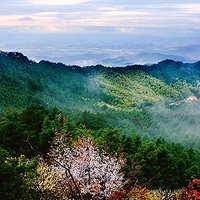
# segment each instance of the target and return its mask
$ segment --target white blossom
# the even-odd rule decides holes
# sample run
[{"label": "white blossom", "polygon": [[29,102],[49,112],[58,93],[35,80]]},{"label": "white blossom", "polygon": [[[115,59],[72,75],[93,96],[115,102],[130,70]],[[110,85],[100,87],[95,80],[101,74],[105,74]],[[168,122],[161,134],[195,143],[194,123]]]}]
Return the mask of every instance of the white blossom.
[{"label": "white blossom", "polygon": [[54,144],[52,149],[50,155],[59,164],[55,165],[55,169],[60,173],[58,174],[63,174],[62,183],[71,188],[75,191],[77,186],[80,195],[90,194],[93,198],[100,199],[110,195],[112,191],[114,191],[123,187],[125,183],[123,174],[121,171],[122,166],[124,166],[124,161],[121,156],[116,156],[106,155],[106,152],[103,150],[100,151],[93,143],[91,137],[87,138],[83,136],[79,138],[77,142],[74,143],[73,147],[70,147],[65,144],[64,135],[57,135],[54,141]]}]

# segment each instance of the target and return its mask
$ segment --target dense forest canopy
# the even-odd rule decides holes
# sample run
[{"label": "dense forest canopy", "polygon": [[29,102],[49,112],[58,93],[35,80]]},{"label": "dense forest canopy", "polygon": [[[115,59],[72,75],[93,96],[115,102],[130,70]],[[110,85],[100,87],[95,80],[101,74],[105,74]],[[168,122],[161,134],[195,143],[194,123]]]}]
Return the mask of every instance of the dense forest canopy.
[{"label": "dense forest canopy", "polygon": [[[75,198],[81,195],[86,199],[91,198],[121,195],[107,188],[117,188],[121,189],[126,186],[126,195],[147,195],[136,191],[135,185],[146,186],[152,189],[162,188],[167,189],[180,189],[187,186],[191,176],[198,176],[200,168],[199,150],[200,138],[200,99],[200,62],[191,64],[166,60],[153,65],[139,65],[111,68],[100,65],[84,67],[74,66],[67,66],[61,63],[52,63],[47,61],[33,62],[21,53],[13,52],[0,52],[0,98],[0,179],[5,181],[1,182],[0,196],[4,199],[17,199],[36,198],[38,194],[42,198],[51,199],[49,198],[59,199],[63,194],[67,198]],[[109,176],[104,181],[104,187],[100,181],[95,187],[100,189],[95,189],[91,186],[89,173],[94,177],[91,182],[98,179],[99,175],[96,171],[91,171],[93,165],[98,165],[104,172],[107,165],[109,169],[106,174],[117,174],[113,177]],[[72,168],[77,168],[76,174],[70,173],[59,183],[60,177],[55,174]],[[91,154],[95,159],[87,161],[87,156],[80,159],[80,152]],[[41,181],[47,179],[52,180],[51,184],[41,188]],[[89,162],[85,169],[84,173],[78,170],[82,164]],[[79,177],[75,176],[80,173],[87,177],[86,183]],[[70,167],[62,164],[62,160],[72,163]],[[106,180],[113,178],[113,185],[108,185]],[[53,178],[45,177],[41,178],[47,171]],[[58,151],[58,147],[63,151],[61,155],[54,153]],[[113,170],[111,161],[117,165]],[[63,190],[63,183],[69,187]],[[64,152],[71,156],[66,157]],[[101,174],[101,179],[106,175]],[[75,165],[74,160],[78,160]],[[81,185],[81,189],[76,185]],[[100,161],[95,164],[96,160]]]}]

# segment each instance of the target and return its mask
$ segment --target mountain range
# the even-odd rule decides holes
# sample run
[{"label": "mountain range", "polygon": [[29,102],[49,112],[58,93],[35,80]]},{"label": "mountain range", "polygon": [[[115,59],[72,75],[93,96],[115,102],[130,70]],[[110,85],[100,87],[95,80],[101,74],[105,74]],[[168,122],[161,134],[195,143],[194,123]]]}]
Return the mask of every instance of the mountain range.
[{"label": "mountain range", "polygon": [[113,58],[104,59],[100,61],[100,63],[106,66],[114,66],[112,67],[118,66],[122,66],[133,65],[133,63],[138,64],[146,64],[151,65],[155,63],[157,63],[163,60],[173,60],[178,62],[179,61],[186,63],[191,63],[196,62],[196,60],[189,58],[177,55],[168,55],[160,53],[156,53],[142,52],[143,53],[139,53],[132,56],[127,59],[122,56]]},{"label": "mountain range", "polygon": [[[21,53],[15,52],[0,52],[0,85],[1,83],[0,92],[1,97],[0,102],[0,111],[2,113],[9,109],[18,111],[32,104],[36,103],[44,106],[47,108],[57,108],[65,113],[69,113],[70,117],[79,120],[81,116],[85,116],[84,123],[90,128],[90,120],[94,120],[94,116],[101,116],[100,123],[103,127],[107,127],[111,126],[119,128],[123,133],[130,134],[138,134],[144,139],[153,139],[161,136],[171,141],[178,141],[186,146],[195,147],[199,146],[200,136],[200,115],[197,111],[199,107],[200,89],[200,62],[190,63],[184,63],[171,60],[165,60],[156,64],[148,65],[129,65],[125,67],[105,67],[101,65],[83,67],[77,66],[68,66],[61,63],[53,63],[43,60],[38,63],[30,60]],[[122,57],[117,60],[127,62]],[[188,134],[190,135],[190,140],[187,140]]]}]

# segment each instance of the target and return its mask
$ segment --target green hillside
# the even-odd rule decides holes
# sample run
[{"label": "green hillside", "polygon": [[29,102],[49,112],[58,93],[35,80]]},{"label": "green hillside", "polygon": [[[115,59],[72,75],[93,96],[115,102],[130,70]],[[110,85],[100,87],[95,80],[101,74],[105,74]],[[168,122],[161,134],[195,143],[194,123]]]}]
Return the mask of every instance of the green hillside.
[{"label": "green hillside", "polygon": [[[8,106],[14,109],[20,109],[34,102],[44,105],[46,107],[57,107],[63,110],[74,109],[98,109],[98,107],[107,107],[114,110],[131,112],[141,110],[142,107],[159,102],[170,101],[177,101],[187,97],[193,94],[198,95],[198,84],[199,76],[198,63],[191,65],[168,61],[164,61],[152,66],[130,66],[122,69],[118,68],[107,68],[100,66],[82,68],[77,66],[66,66],[60,63],[51,63],[47,61],[42,61],[38,63],[28,60],[28,58],[19,53],[2,53],[0,55],[0,60],[1,72],[0,76],[1,82],[1,111],[5,111]],[[191,72],[187,73],[191,67]]]},{"label": "green hillside", "polygon": [[[136,65],[123,68],[107,68],[100,65],[82,68],[77,66],[67,66],[60,63],[51,63],[47,61],[42,61],[38,63],[31,61],[21,53],[9,53],[1,52],[0,57],[0,85],[1,83],[0,92],[1,97],[0,102],[0,110],[3,114],[8,108],[18,111],[34,103],[42,105],[46,108],[57,108],[65,113],[70,115],[75,121],[85,123],[90,128],[107,127],[111,126],[119,128],[121,132],[130,135],[135,135],[139,134],[143,139],[153,139],[162,136],[173,141],[178,141],[187,146],[198,146],[196,140],[199,136],[198,131],[198,124],[195,119],[198,119],[198,112],[196,117],[190,119],[190,115],[186,116],[183,121],[172,120],[170,115],[174,116],[174,109],[181,113],[178,117],[182,116],[181,105],[188,107],[187,113],[192,111],[195,103],[198,104],[200,93],[200,63],[188,64],[167,60],[151,66],[142,66]],[[188,127],[190,123],[196,124],[195,131],[190,132],[192,142],[184,142],[188,134]],[[191,95],[197,98],[194,102],[187,100]],[[96,124],[91,126],[90,121],[96,121]],[[159,127],[162,123],[162,132]],[[180,134],[185,137],[181,140]],[[176,125],[183,127],[177,129]],[[104,123],[98,124],[99,121]],[[156,106],[156,113],[154,111]]]}]

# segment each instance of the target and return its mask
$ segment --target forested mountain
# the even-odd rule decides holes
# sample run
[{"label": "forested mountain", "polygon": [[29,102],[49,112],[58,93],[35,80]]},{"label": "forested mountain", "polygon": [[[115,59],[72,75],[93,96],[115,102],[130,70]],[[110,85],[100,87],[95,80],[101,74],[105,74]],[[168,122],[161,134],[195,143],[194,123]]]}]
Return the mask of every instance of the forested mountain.
[{"label": "forested mountain", "polygon": [[[104,67],[100,65],[82,68],[77,66],[67,66],[60,63],[51,63],[47,61],[42,61],[38,63],[28,60],[28,58],[20,53],[8,53],[0,52],[1,80],[1,93],[5,98],[1,98],[1,111],[5,110],[8,106],[16,109],[20,109],[32,102],[40,103],[48,107],[58,106],[60,108],[65,109],[69,108],[73,105],[73,109],[77,108],[81,109],[88,108],[88,103],[95,106],[100,107],[104,105],[114,110],[124,110],[130,112],[141,108],[148,104],[152,104],[156,102],[183,100],[191,95],[199,96],[200,63],[188,64],[184,64],[180,62],[175,62],[171,60],[166,60],[150,66],[145,66],[136,65],[119,68],[112,68]],[[67,106],[65,101],[68,101]]]},{"label": "forested mountain", "polygon": [[[8,182],[1,183],[1,194],[7,199],[13,199],[13,195],[9,196],[8,188],[14,189],[18,184],[26,188],[19,188],[15,191],[22,199],[26,199],[20,192],[31,187],[31,191],[41,193],[41,189],[31,177],[37,163],[45,165],[43,161],[36,159],[37,152],[47,153],[50,148],[57,149],[63,139],[62,134],[67,134],[67,143],[69,147],[61,147],[66,151],[72,151],[68,148],[77,140],[76,147],[72,150],[78,152],[88,143],[93,150],[92,141],[112,155],[114,153],[123,154],[126,161],[126,165],[121,161],[125,176],[130,182],[131,187],[136,183],[147,184],[152,188],[177,189],[187,185],[190,177],[199,175],[200,163],[199,159],[200,131],[200,62],[191,64],[166,60],[153,65],[136,65],[124,67],[109,68],[101,65],[84,67],[74,66],[67,66],[61,63],[52,63],[47,61],[33,62],[21,53],[15,52],[0,52],[0,114],[0,151],[1,155],[0,166],[0,179],[9,178]],[[24,172],[27,176],[23,180],[18,175]],[[70,197],[74,198],[80,191],[76,187],[76,192]],[[50,150],[50,154],[57,161],[55,155]],[[137,192],[131,188],[130,195]],[[55,133],[57,138],[56,143],[53,139]],[[62,195],[54,192],[50,195]],[[34,146],[35,152],[30,149]],[[27,162],[26,158],[33,159]],[[134,177],[137,170],[137,179]],[[86,136],[93,139],[85,139]],[[51,142],[55,142],[52,148]],[[111,156],[113,161],[117,159]],[[8,157],[11,160],[5,161]],[[121,183],[121,187],[126,185]],[[33,189],[30,185],[34,185]]]},{"label": "forested mountain", "polygon": [[[66,66],[60,63],[51,63],[47,61],[42,61],[38,63],[30,60],[21,53],[9,53],[1,52],[0,57],[0,82],[1,86],[0,93],[1,97],[0,101],[1,105],[0,110],[3,114],[8,108],[18,111],[34,103],[40,104],[47,108],[57,108],[65,113],[70,113],[71,117],[85,123],[90,128],[95,128],[98,124],[90,126],[90,121],[95,120],[97,122],[102,121],[95,117],[101,118],[103,123],[98,126],[108,127],[112,126],[120,128],[122,133],[131,134],[140,134],[143,138],[148,139],[156,138],[159,136],[163,136],[177,142],[178,141],[187,146],[198,146],[199,130],[199,114],[196,107],[199,107],[200,85],[200,62],[192,64],[186,64],[170,60],[166,60],[150,66],[144,66],[136,65],[119,68],[108,68],[100,65],[82,68],[78,66]],[[191,140],[186,142],[189,133]],[[188,97],[194,96],[193,99]]]}]

